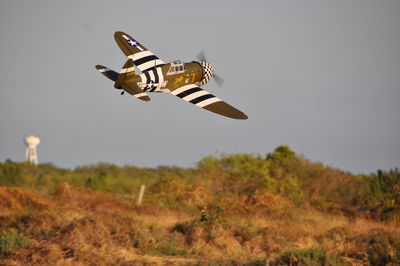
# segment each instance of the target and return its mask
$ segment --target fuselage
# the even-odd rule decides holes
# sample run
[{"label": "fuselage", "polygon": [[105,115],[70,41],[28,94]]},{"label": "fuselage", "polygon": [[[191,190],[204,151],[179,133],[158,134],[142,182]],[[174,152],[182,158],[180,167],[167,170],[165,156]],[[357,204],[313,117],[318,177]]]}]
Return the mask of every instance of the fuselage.
[{"label": "fuselage", "polygon": [[208,63],[192,61],[193,62],[185,63],[179,61],[175,61],[170,63],[150,69],[139,75],[128,75],[124,82],[128,85],[132,83],[136,84],[145,92],[161,92],[166,90],[171,91],[188,84],[193,84],[204,85],[212,77],[212,72],[208,74],[204,66]]}]

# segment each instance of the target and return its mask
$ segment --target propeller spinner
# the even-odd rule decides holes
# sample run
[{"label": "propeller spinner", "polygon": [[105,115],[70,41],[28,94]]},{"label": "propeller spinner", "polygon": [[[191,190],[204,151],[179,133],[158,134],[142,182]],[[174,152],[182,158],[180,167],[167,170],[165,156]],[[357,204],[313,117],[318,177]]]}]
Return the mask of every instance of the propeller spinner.
[{"label": "propeller spinner", "polygon": [[200,85],[204,85],[206,83],[213,77],[218,86],[221,87],[223,84],[225,80],[220,76],[215,73],[214,74],[214,69],[207,61],[206,56],[204,51],[200,51],[197,56],[197,58],[200,62],[201,66],[202,65],[205,72],[205,76]]}]

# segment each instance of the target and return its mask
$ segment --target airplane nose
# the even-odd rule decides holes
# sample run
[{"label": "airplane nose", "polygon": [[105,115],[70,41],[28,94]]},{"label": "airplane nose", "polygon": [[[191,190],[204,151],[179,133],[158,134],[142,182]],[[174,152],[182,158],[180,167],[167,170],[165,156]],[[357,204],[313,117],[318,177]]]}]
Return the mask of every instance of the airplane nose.
[{"label": "airplane nose", "polygon": [[213,75],[214,69],[209,63],[205,62],[200,62],[201,65],[203,69],[203,78],[199,84],[200,86],[205,84],[211,79]]},{"label": "airplane nose", "polygon": [[214,67],[208,63],[206,62],[201,62],[203,63],[203,67],[207,74],[209,74],[212,78],[212,76],[214,72]]}]

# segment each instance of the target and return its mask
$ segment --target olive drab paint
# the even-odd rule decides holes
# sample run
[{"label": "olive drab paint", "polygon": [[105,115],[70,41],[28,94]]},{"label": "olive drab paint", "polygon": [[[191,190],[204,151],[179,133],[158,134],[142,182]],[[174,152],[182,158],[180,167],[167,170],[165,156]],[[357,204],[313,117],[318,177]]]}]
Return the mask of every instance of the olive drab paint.
[{"label": "olive drab paint", "polygon": [[122,51],[128,58],[126,62],[119,73],[100,65],[96,65],[97,70],[110,79],[115,81],[114,87],[122,90],[122,94],[126,92],[143,101],[150,101],[149,92],[165,92],[170,93],[178,97],[199,107],[224,116],[236,119],[248,119],[247,115],[208,92],[199,87],[205,84],[213,77],[214,71],[213,67],[206,62],[199,62],[195,61],[189,62],[174,61],[170,63],[166,63],[129,35],[122,32],[115,32],[114,37],[118,45]]}]

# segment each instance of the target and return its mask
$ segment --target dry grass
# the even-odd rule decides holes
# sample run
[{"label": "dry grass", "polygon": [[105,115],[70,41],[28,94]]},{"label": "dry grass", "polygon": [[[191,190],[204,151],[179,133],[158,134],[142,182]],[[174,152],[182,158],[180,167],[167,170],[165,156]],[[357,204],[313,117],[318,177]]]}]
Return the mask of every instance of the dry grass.
[{"label": "dry grass", "polygon": [[229,204],[224,211],[220,213],[211,208],[201,211],[200,204],[211,202],[211,196],[199,196],[206,193],[203,186],[195,184],[190,191],[179,193],[180,200],[190,211],[164,208],[146,203],[138,207],[131,198],[112,194],[90,191],[62,184],[54,195],[42,196],[36,192],[20,188],[0,187],[0,235],[5,229],[13,228],[32,241],[30,246],[9,254],[0,254],[1,265],[222,265],[230,264],[243,265],[257,265],[268,260],[273,265],[283,264],[280,259],[286,250],[311,250],[316,246],[323,246],[328,253],[342,259],[342,262],[355,265],[367,264],[371,252],[364,238],[373,232],[376,236],[380,232],[400,236],[400,231],[397,227],[359,218],[349,219],[345,216],[323,213],[310,209],[296,207],[284,198],[268,193],[235,199],[225,199]]}]

